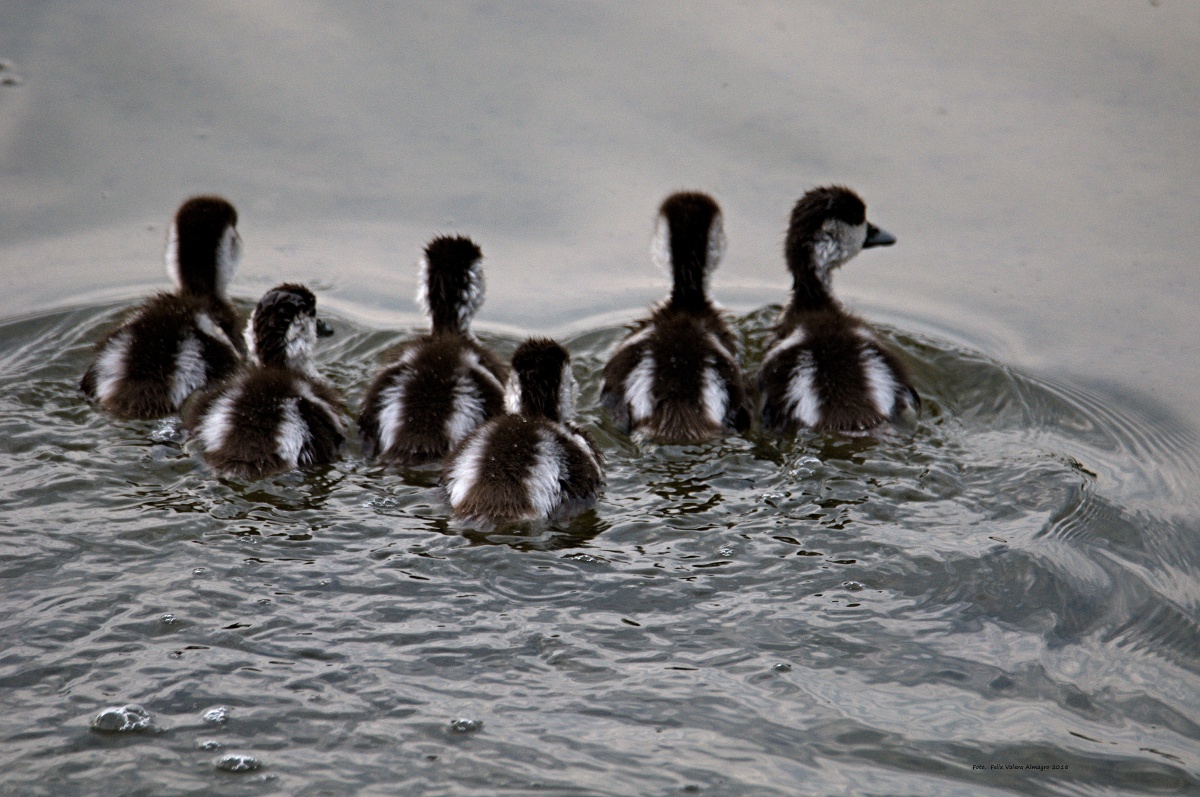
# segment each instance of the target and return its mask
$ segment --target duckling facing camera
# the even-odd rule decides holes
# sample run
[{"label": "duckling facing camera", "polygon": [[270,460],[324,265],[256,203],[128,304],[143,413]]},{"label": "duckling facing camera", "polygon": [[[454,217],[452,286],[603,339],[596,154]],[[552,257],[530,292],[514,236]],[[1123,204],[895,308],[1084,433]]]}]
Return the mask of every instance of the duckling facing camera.
[{"label": "duckling facing camera", "polygon": [[866,322],[847,312],[831,293],[832,272],[866,248],[892,245],[896,238],[867,221],[865,204],[853,191],[840,185],[811,189],[797,201],[791,214],[785,245],[786,264],[793,277],[792,299],[782,314],[762,360],[757,380],[764,428],[786,435],[806,426],[819,431],[865,432],[897,420],[908,410],[919,410],[920,400],[902,360],[884,344]]},{"label": "duckling facing camera", "polygon": [[89,402],[116,415],[133,419],[155,419],[176,413],[191,394],[227,376],[237,368],[245,352],[241,337],[241,319],[224,295],[240,261],[241,243],[236,229],[237,213],[231,204],[219,196],[196,196],[183,203],[171,224],[166,251],[166,267],[176,286],[176,292],[156,295],[134,310],[120,325],[97,344],[94,359],[79,384]]},{"label": "duckling facing camera", "polygon": [[247,329],[250,365],[210,390],[198,395],[184,407],[183,422],[201,449],[206,462],[223,476],[247,479],[261,478],[296,468],[330,463],[339,457],[344,438],[344,403],[334,388],[317,375],[312,359],[318,335],[332,334],[332,329],[317,320],[315,295],[301,284],[283,284],[267,292],[256,306]]},{"label": "duckling facing camera", "polygon": [[417,465],[441,459],[482,423],[504,412],[504,381],[508,372],[501,360],[470,333],[469,324],[484,299],[481,249],[467,237],[437,237],[427,245],[421,267],[417,299],[429,313],[432,332],[401,345],[374,379],[365,394],[358,424],[365,455],[391,465]]},{"label": "duckling facing camera", "polygon": [[498,524],[543,518],[562,518],[578,512],[595,501],[604,484],[601,453],[586,432],[574,425],[574,385],[568,353],[553,340],[532,338],[524,342],[514,353],[505,398],[508,413],[485,423],[463,441],[448,458],[442,480],[455,516],[480,524]]},{"label": "duckling facing camera", "polygon": [[640,432],[661,442],[684,443],[704,441],[731,430],[744,432],[751,423],[734,332],[707,294],[707,281],[723,254],[725,242],[721,210],[713,198],[701,193],[683,192],[670,195],[660,207],[652,251],[653,260],[672,275],[673,287],[670,296],[653,310],[650,317],[635,323],[629,335],[618,344],[605,367],[601,400],[616,423],[626,432]]}]

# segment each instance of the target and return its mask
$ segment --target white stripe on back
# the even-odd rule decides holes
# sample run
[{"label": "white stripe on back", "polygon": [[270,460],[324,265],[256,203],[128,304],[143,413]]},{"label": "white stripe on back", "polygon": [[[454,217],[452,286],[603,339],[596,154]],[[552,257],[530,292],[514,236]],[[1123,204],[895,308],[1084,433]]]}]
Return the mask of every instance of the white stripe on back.
[{"label": "white stripe on back", "polygon": [[525,484],[534,512],[543,517],[549,516],[561,502],[561,481],[565,474],[566,468],[560,447],[550,429],[540,424],[537,430],[537,442],[534,463],[526,479]]},{"label": "white stripe on back", "polygon": [[636,423],[647,419],[653,414],[655,404],[653,395],[654,363],[651,353],[646,352],[635,368],[630,371],[625,381],[625,399],[630,407],[632,418]]},{"label": "white stripe on back", "polygon": [[466,446],[454,460],[447,477],[447,488],[451,505],[457,509],[477,483],[481,472],[483,454],[495,427],[484,427]]},{"label": "white stripe on back", "polygon": [[301,452],[308,437],[308,429],[299,412],[298,406],[300,398],[293,397],[285,400],[282,405],[281,419],[276,429],[276,452],[286,463],[293,467],[299,464]]},{"label": "white stripe on back", "polygon": [[403,413],[407,383],[410,372],[402,370],[380,394],[381,409],[378,415],[379,441],[380,452],[386,451],[394,445],[402,428],[404,422]]},{"label": "white stripe on back", "polygon": [[790,334],[772,344],[765,353],[762,360],[763,365],[786,350],[804,342],[806,338],[806,333],[802,327],[797,326]]},{"label": "white stripe on back", "polygon": [[898,384],[892,371],[878,351],[870,346],[865,346],[862,353],[862,361],[866,382],[874,405],[880,414],[886,417],[891,417],[895,406]]},{"label": "white stripe on back", "polygon": [[132,340],[132,335],[127,329],[114,336],[97,358],[95,365],[95,375],[96,395],[101,402],[109,401],[115,398],[120,383],[126,375],[126,363]]},{"label": "white stripe on back", "polygon": [[196,390],[204,386],[207,380],[207,369],[200,340],[190,333],[180,346],[176,354],[174,366],[171,373],[169,396],[172,406],[177,408]]},{"label": "white stripe on back", "polygon": [[793,417],[807,426],[814,427],[819,423],[821,416],[821,401],[814,386],[815,364],[811,352],[801,351],[788,383],[786,398]]},{"label": "white stripe on back", "polygon": [[718,426],[723,426],[728,404],[728,392],[724,383],[716,369],[710,366],[704,368],[702,379],[702,392],[701,399],[709,419]]},{"label": "white stripe on back", "polygon": [[198,435],[206,451],[214,452],[222,448],[226,439],[233,428],[234,405],[240,396],[242,389],[239,385],[216,399],[210,406],[207,412],[201,421]]},{"label": "white stripe on back", "polygon": [[484,405],[479,390],[469,374],[460,374],[455,381],[452,399],[452,411],[445,424],[445,431],[452,447],[456,445],[478,426],[484,415]]}]

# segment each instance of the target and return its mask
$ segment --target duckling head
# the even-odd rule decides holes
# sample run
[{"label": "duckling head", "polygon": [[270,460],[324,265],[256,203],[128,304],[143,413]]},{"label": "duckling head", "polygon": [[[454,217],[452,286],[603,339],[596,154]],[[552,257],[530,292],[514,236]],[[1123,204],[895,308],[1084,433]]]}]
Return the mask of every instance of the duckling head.
[{"label": "duckling head", "polygon": [[791,214],[785,245],[785,252],[788,266],[799,283],[815,275],[825,290],[829,291],[832,271],[857,255],[862,249],[877,246],[887,246],[896,243],[895,237],[867,221],[865,204],[857,194],[849,188],[834,185],[810,190],[796,202]]},{"label": "duckling head", "polygon": [[484,282],[482,270],[482,251],[470,238],[459,236],[442,236],[434,239],[426,246],[418,280],[417,300],[430,316],[434,331],[455,331],[466,334],[470,322],[484,300]]},{"label": "duckling head", "polygon": [[652,247],[652,257],[655,263],[672,277],[673,285],[670,303],[681,309],[699,309],[709,307],[706,291],[708,278],[721,259],[725,246],[722,213],[717,203],[707,194],[696,192],[677,192],[666,198],[660,207]]},{"label": "duckling head", "polygon": [[236,229],[237,212],[231,203],[219,196],[199,196],[188,199],[180,206],[170,226],[165,257],[167,271],[181,293],[222,298],[241,260],[241,239]]},{"label": "duckling head", "polygon": [[530,338],[521,344],[513,354],[511,371],[505,397],[506,409],[511,413],[529,416],[539,416],[560,422],[572,420],[575,407],[575,383],[570,366],[570,357],[567,351],[554,340],[543,338]]},{"label": "duckling head", "polygon": [[283,367],[309,374],[316,373],[312,361],[318,336],[330,334],[316,316],[316,299],[313,293],[303,285],[286,283],[269,290],[256,305],[246,329],[247,346],[251,359],[263,366]]}]

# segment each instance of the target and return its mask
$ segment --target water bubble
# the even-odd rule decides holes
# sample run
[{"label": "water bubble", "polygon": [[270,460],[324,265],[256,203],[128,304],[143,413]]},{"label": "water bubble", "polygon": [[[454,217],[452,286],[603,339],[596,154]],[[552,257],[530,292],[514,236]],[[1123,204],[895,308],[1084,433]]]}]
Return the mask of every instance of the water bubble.
[{"label": "water bubble", "polygon": [[206,568],[201,567],[197,567],[192,570],[192,575],[196,575],[196,576],[204,574],[206,572]]},{"label": "water bubble", "polygon": [[123,706],[106,708],[97,715],[91,722],[91,729],[102,732],[122,733],[143,731],[150,727],[152,719],[150,714],[139,705],[132,704]]},{"label": "water bubble", "polygon": [[221,749],[222,745],[218,740],[212,739],[203,740],[198,743],[198,748],[205,751],[215,751]]},{"label": "water bubble", "polygon": [[458,718],[450,721],[450,726],[451,730],[457,733],[471,733],[481,730],[484,724],[482,720],[466,718]]},{"label": "water bubble", "polygon": [[723,547],[718,550],[719,555],[728,557],[734,555],[734,550],[729,547]]},{"label": "water bubble", "polygon": [[150,432],[150,439],[155,442],[160,443],[181,443],[183,439],[183,432],[178,419],[174,418],[169,418],[162,421]]},{"label": "water bubble", "polygon": [[172,625],[177,623],[177,617],[173,614],[168,613],[160,616],[160,622],[165,625]]},{"label": "water bubble", "polygon": [[784,673],[792,671],[792,665],[786,663],[780,662],[782,663],[777,663],[772,666],[772,669],[778,672]]},{"label": "water bubble", "polygon": [[210,724],[223,724],[228,720],[229,708],[225,706],[217,706],[204,712],[202,716],[203,721]]},{"label": "water bubble", "polygon": [[247,772],[258,770],[262,766],[260,761],[251,755],[243,754],[228,754],[217,760],[215,764],[216,768],[224,771],[236,773]]}]

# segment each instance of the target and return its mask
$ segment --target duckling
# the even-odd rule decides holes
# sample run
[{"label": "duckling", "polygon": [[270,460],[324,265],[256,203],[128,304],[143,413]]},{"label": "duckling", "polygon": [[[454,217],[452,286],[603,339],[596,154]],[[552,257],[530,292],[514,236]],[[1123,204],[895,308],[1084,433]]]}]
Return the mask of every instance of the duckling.
[{"label": "duckling", "polygon": [[723,316],[706,295],[706,280],[721,259],[725,242],[721,210],[713,199],[704,193],[681,192],[669,196],[660,207],[652,250],[652,259],[674,277],[671,295],[652,310],[651,316],[634,324],[629,335],[618,344],[603,371],[602,401],[616,423],[626,431],[635,430],[664,442],[700,442],[729,430],[744,431],[749,427],[750,418],[734,333]]},{"label": "duckling", "polygon": [[553,340],[532,338],[519,345],[512,358],[512,370],[506,387],[505,402],[508,413],[487,422],[466,438],[449,457],[441,480],[456,517],[488,525],[551,517],[566,517],[593,503],[603,485],[602,455],[588,435],[570,421],[574,412],[574,385],[568,353]]},{"label": "duckling", "polygon": [[866,205],[854,191],[840,185],[812,189],[797,201],[792,212],[785,244],[785,258],[794,280],[791,303],[784,310],[764,355],[758,377],[763,426],[778,433],[791,433],[803,426],[822,431],[863,432],[899,418],[908,409],[919,409],[920,401],[903,362],[885,345],[864,321],[848,313],[832,295],[831,273],[865,248],[892,245],[897,239],[866,220]]},{"label": "duckling", "polygon": [[241,319],[225,297],[226,288],[240,262],[241,242],[236,228],[237,212],[227,200],[214,196],[196,196],[183,203],[171,224],[166,251],[167,270],[176,285],[176,294],[158,294],[133,311],[120,325],[97,344],[94,359],[79,384],[88,401],[119,416],[136,419],[158,418],[176,413],[190,394],[234,372],[245,352],[241,338]]},{"label": "duckling", "polygon": [[283,284],[267,292],[254,309],[247,330],[250,365],[192,400],[184,407],[183,422],[202,450],[207,463],[224,476],[248,479],[262,478],[294,468],[323,464],[337,459],[344,439],[344,404],[335,390],[317,375],[312,358],[318,335],[332,334],[332,329],[317,322],[315,295],[301,284]]},{"label": "duckling", "polygon": [[365,455],[393,465],[417,465],[443,458],[481,423],[504,412],[504,381],[507,375],[502,361],[471,334],[468,324],[483,301],[484,289],[480,248],[467,237],[437,237],[427,245],[419,274],[418,300],[431,316],[432,332],[401,345],[371,383],[365,395],[358,424]]}]

